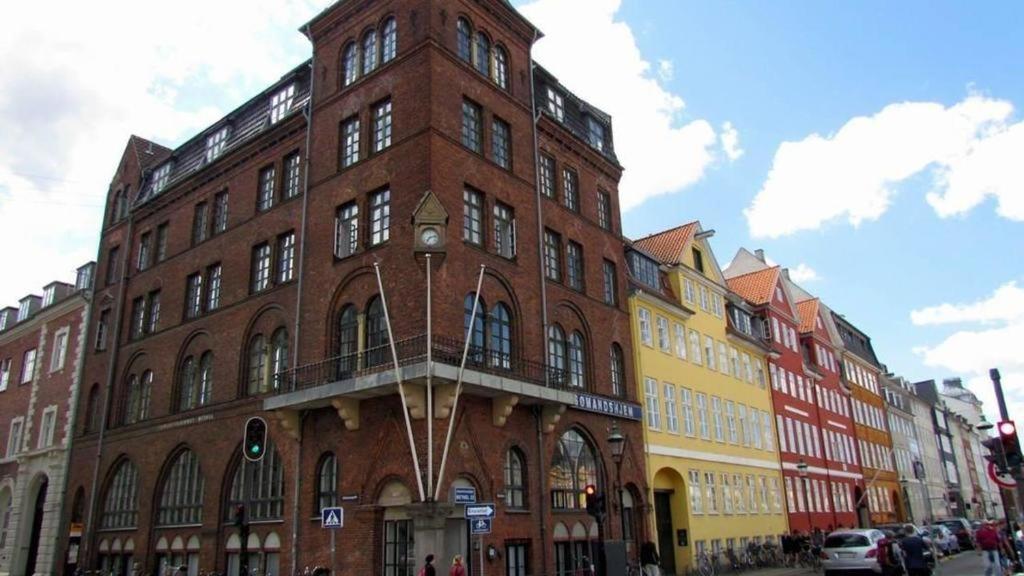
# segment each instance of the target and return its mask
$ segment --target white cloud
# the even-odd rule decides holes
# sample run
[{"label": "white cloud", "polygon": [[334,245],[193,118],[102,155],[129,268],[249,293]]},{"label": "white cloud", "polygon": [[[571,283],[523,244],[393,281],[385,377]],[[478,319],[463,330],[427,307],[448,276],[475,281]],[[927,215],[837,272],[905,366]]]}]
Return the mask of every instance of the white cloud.
[{"label": "white cloud", "polygon": [[1024,144],[1024,123],[1010,123],[1014,105],[1007,101],[972,95],[952,106],[923,102],[893,103],[874,115],[853,118],[831,135],[812,134],[798,142],[783,142],[777,149],[771,169],[761,189],[745,212],[752,236],[775,238],[804,230],[817,229],[828,222],[844,219],[854,226],[877,219],[886,212],[900,183],[931,168],[934,181],[926,198],[941,217],[967,213],[990,195],[997,199],[1000,216],[1024,221],[1024,164],[1017,159]]},{"label": "white cloud", "polygon": [[707,120],[686,117],[683,99],[663,88],[651,63],[642,57],[631,27],[615,17],[622,0],[538,0],[520,6],[521,12],[546,34],[534,50],[537,61],[558,77],[570,90],[612,115],[614,123],[615,151],[626,170],[620,185],[620,198],[624,211],[650,198],[682,189],[699,181],[714,161],[718,141],[713,127]]},{"label": "white cloud", "polygon": [[5,246],[4,268],[11,272],[0,285],[0,306],[6,305],[56,279],[73,280],[74,267],[96,257],[96,247],[107,187],[130,133],[174,146],[262,89],[309,56],[309,43],[296,29],[327,5],[330,0],[227,0],[219,2],[188,0],[171,3],[136,2],[113,0],[100,10],[88,3],[62,3],[58,18],[47,3],[15,3],[5,8],[5,32],[0,39],[0,149],[0,245]]},{"label": "white cloud", "polygon": [[964,304],[944,304],[911,311],[911,321],[918,326],[962,323],[982,323],[1024,321],[1024,290],[1018,286],[1016,281],[1011,281],[997,288],[990,298],[976,302]]},{"label": "white cloud", "polygon": [[672,61],[661,59],[658,63],[658,74],[660,79],[665,82],[671,81],[674,77],[674,67]]},{"label": "white cloud", "polygon": [[744,154],[744,150],[739,145],[739,136],[737,131],[731,123],[727,121],[721,126],[720,137],[722,148],[724,152],[730,161],[735,161]]},{"label": "white cloud", "polygon": [[804,263],[800,263],[796,267],[789,270],[790,279],[797,284],[801,283],[817,281],[821,279],[818,273],[812,268]]}]

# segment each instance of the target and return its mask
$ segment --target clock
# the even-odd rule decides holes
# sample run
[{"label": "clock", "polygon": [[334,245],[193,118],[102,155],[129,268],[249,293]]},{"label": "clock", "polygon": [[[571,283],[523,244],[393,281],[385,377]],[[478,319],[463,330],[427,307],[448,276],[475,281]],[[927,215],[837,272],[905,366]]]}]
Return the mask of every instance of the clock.
[{"label": "clock", "polygon": [[441,239],[440,235],[437,229],[433,227],[424,227],[420,233],[420,240],[422,245],[429,248],[434,248],[439,246]]}]

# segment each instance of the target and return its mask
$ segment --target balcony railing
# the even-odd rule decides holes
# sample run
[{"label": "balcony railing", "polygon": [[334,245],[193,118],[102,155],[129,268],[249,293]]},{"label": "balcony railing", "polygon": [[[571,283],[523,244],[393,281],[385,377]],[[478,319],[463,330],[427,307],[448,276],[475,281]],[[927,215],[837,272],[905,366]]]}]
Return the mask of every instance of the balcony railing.
[{"label": "balcony railing", "polygon": [[[367,349],[360,352],[337,356],[284,371],[276,375],[279,384],[278,393],[287,393],[392,370],[393,362],[390,346],[385,345]],[[471,346],[467,354],[466,368],[472,370],[562,390],[572,390],[568,371],[551,368],[544,364],[524,359],[517,356]],[[432,362],[458,367],[461,362],[465,341],[443,336],[433,336],[432,351]],[[412,338],[396,341],[396,347],[399,366],[405,366],[425,362],[427,358],[427,335],[420,335]]]}]

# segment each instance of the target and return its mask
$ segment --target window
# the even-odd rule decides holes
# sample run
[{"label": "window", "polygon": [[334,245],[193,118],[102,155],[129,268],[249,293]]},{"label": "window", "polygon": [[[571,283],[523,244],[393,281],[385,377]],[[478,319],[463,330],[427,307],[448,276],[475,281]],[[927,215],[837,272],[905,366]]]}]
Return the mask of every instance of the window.
[{"label": "window", "polygon": [[386,189],[373,193],[370,197],[370,245],[379,245],[389,239],[390,217],[390,191]]},{"label": "window", "polygon": [[625,369],[623,353],[621,348],[617,343],[613,343],[610,350],[611,381],[613,394],[617,396],[625,396]]},{"label": "window", "polygon": [[295,233],[292,231],[278,237],[277,242],[277,283],[281,284],[289,282],[294,278],[295,270]]},{"label": "window", "polygon": [[362,74],[365,75],[376,69],[377,65],[377,36],[375,30],[370,30],[364,35],[362,43],[362,54],[363,58],[362,67]]},{"label": "window", "polygon": [[671,347],[668,320],[661,316],[657,316],[657,323],[659,347],[662,352],[669,353]]},{"label": "window", "polygon": [[23,430],[24,426],[24,419],[21,417],[13,418],[11,422],[6,453],[6,457],[10,458],[17,454],[21,451]]},{"label": "window", "polygon": [[607,260],[603,260],[603,299],[605,304],[612,306],[617,305],[617,273],[615,264]]},{"label": "window", "polygon": [[206,405],[211,400],[213,383],[213,356],[212,352],[207,351],[197,360],[192,356],[187,357],[182,365],[180,374],[178,411],[185,411]]},{"label": "window", "polygon": [[463,18],[459,18],[457,22],[457,49],[459,58],[469,63],[472,57],[472,28],[468,21]]},{"label": "window", "polygon": [[567,244],[567,278],[569,287],[578,291],[583,291],[584,287],[583,264],[583,251],[582,246],[570,240]]},{"label": "window", "polygon": [[394,59],[397,51],[397,25],[395,17],[390,17],[384,22],[382,34],[382,49],[381,62],[386,63]]},{"label": "window", "polygon": [[550,87],[547,87],[547,110],[560,122],[564,120],[564,97],[554,89]]},{"label": "window", "polygon": [[204,480],[197,457],[193,451],[185,449],[176,455],[163,482],[157,514],[157,525],[166,526],[201,524],[202,518],[204,487]]},{"label": "window", "polygon": [[710,435],[708,419],[707,404],[707,399],[706,394],[698,392],[696,395],[698,416],[698,420],[700,431],[700,437],[705,440],[710,439]]},{"label": "window", "polygon": [[185,314],[186,318],[193,318],[198,317],[201,313],[203,277],[198,272],[189,276],[186,283],[186,308]]},{"label": "window", "polygon": [[161,295],[159,290],[149,293],[146,300],[147,310],[146,308],[145,333],[153,333],[157,331],[159,324],[161,301]]},{"label": "window", "polygon": [[560,235],[549,230],[545,230],[544,235],[545,274],[548,279],[558,282],[561,281],[561,239]]},{"label": "window", "polygon": [[145,324],[145,315],[144,297],[138,297],[132,300],[132,313],[131,332],[130,334],[132,339],[140,338],[144,334]]},{"label": "window", "polygon": [[207,268],[207,280],[206,309],[209,311],[218,309],[221,290],[221,283],[222,269],[221,264],[217,263]]},{"label": "window", "polygon": [[541,193],[548,198],[555,198],[555,160],[548,155],[540,154],[540,163],[539,176]]},{"label": "window", "polygon": [[684,360],[687,359],[685,330],[683,326],[675,322],[674,327],[674,343],[675,353],[677,357]]},{"label": "window", "polygon": [[369,366],[376,366],[390,360],[388,348],[389,342],[386,323],[384,317],[382,301],[379,296],[374,296],[368,304],[366,313],[365,330],[366,361]]},{"label": "window", "polygon": [[228,192],[225,190],[215,195],[214,200],[213,227],[213,234],[215,235],[224,232],[228,226]]},{"label": "window", "polygon": [[490,48],[490,40],[484,33],[478,32],[476,36],[474,59],[474,67],[483,75],[490,77],[490,59],[491,55]]},{"label": "window", "polygon": [[40,426],[39,435],[37,442],[37,449],[41,449],[49,447],[53,445],[54,439],[56,414],[57,406],[50,406],[43,410]]},{"label": "window", "polygon": [[139,271],[143,271],[149,268],[152,262],[152,242],[153,240],[151,232],[146,232],[141,235],[139,243],[137,264],[137,268]]},{"label": "window", "polygon": [[665,400],[666,424],[668,432],[675,434],[678,433],[678,420],[675,393],[675,385],[668,383],[664,383],[663,388],[663,392]]},{"label": "window", "polygon": [[295,197],[299,194],[300,190],[301,156],[297,151],[284,158],[284,188],[283,195],[284,199],[289,199]]},{"label": "window", "polygon": [[727,400],[725,406],[726,423],[728,430],[728,440],[730,444],[738,444],[738,438],[735,414],[735,403],[731,400]]},{"label": "window", "polygon": [[221,155],[226,146],[229,130],[227,126],[220,129],[206,138],[205,153],[206,163],[212,162]]},{"label": "window", "polygon": [[592,117],[587,116],[588,140],[589,144],[600,152],[604,152],[605,138],[605,126]]},{"label": "window", "polygon": [[335,249],[335,255],[339,258],[345,258],[355,253],[358,246],[358,205],[354,201],[346,204],[338,208],[336,214]]},{"label": "window", "polygon": [[194,213],[192,236],[192,241],[193,245],[199,244],[207,239],[209,235],[209,208],[207,202],[201,202],[195,206]]},{"label": "window", "polygon": [[274,200],[276,177],[276,171],[274,166],[268,166],[260,171],[259,176],[259,186],[257,204],[257,211],[263,211],[268,210],[273,206]]},{"label": "window", "polygon": [[[106,284],[111,285],[117,282],[118,278],[119,262],[119,247],[115,246],[108,251],[106,275]],[[19,321],[23,319],[19,317]]]},{"label": "window", "polygon": [[374,152],[378,152],[382,151],[390,146],[392,142],[392,101],[389,99],[375,105],[373,109],[374,129]]},{"label": "window", "polygon": [[[478,299],[475,292],[470,292],[464,299],[464,331],[469,340],[472,357],[472,361],[479,364],[483,362],[486,349],[486,326],[485,319],[487,306],[483,299]],[[476,309],[474,317],[474,306]]]},{"label": "window", "polygon": [[494,162],[503,168],[508,169],[511,167],[511,137],[509,124],[499,118],[495,117],[492,122],[492,158]]},{"label": "window", "polygon": [[507,52],[502,47],[496,46],[494,50],[494,70],[493,79],[498,86],[503,89],[507,89],[508,85],[508,73],[509,69]]},{"label": "window", "polygon": [[153,175],[153,184],[152,188],[154,194],[159,193],[167,184],[169,179],[171,168],[171,163],[167,162],[156,169]]},{"label": "window", "polygon": [[705,493],[708,506],[708,513],[717,515],[718,511],[716,479],[716,474],[712,472],[705,472],[704,475]]},{"label": "window", "polygon": [[383,525],[384,536],[383,549],[383,556],[384,574],[388,576],[413,576],[416,561],[414,547],[414,532],[411,519],[395,520],[384,520]]},{"label": "window", "polygon": [[507,451],[505,465],[504,476],[506,496],[505,503],[509,508],[522,509],[527,508],[526,489],[527,484],[526,481],[525,458],[522,452],[517,448],[512,448]]},{"label": "window", "polygon": [[516,224],[513,208],[499,202],[495,202],[494,209],[494,218],[495,250],[498,255],[510,259],[516,256]]},{"label": "window", "polygon": [[653,342],[650,311],[642,307],[638,307],[638,323],[641,343],[647,346],[652,346]]},{"label": "window", "polygon": [[247,391],[248,395],[256,395],[279,389],[280,374],[288,369],[288,352],[289,346],[287,330],[280,328],[273,333],[269,343],[263,334],[257,334],[250,340]]},{"label": "window", "polygon": [[688,330],[688,336],[690,343],[691,358],[694,363],[700,365],[702,362],[700,340],[700,334],[693,330]]},{"label": "window", "polygon": [[660,402],[658,396],[658,382],[654,379],[645,376],[644,381],[648,427],[654,430],[660,430],[661,424]]},{"label": "window", "polygon": [[128,425],[144,420],[148,417],[149,405],[152,389],[153,375],[151,371],[147,370],[142,373],[141,379],[135,373],[129,376],[125,391],[125,398],[124,411],[122,417],[123,424]]},{"label": "window", "polygon": [[730,476],[727,474],[721,474],[720,478],[722,486],[722,494],[723,512],[726,514],[733,514],[734,495],[733,488],[734,484],[730,483]]},{"label": "window", "polygon": [[481,153],[482,131],[481,118],[482,114],[480,106],[467,100],[463,100],[462,107],[462,118],[461,139],[463,146],[477,153]]},{"label": "window", "polygon": [[66,357],[69,332],[69,328],[63,328],[56,333],[54,337],[53,346],[51,357],[50,372],[58,371],[64,368]]},{"label": "window", "polygon": [[689,470],[688,475],[688,490],[690,503],[690,507],[694,514],[703,514],[703,501],[701,487],[700,472],[696,470]]},{"label": "window", "polygon": [[24,352],[20,384],[25,384],[31,382],[34,378],[37,352],[34,348]]},{"label": "window", "polygon": [[606,230],[612,230],[611,219],[611,200],[609,194],[606,192],[599,190],[597,207],[598,213],[598,223],[600,227]]},{"label": "window", "polygon": [[528,542],[512,542],[506,543],[505,558],[506,569],[505,576],[528,576],[530,573],[529,559],[530,555]]},{"label": "window", "polygon": [[688,436],[694,436],[695,431],[694,424],[694,419],[692,401],[692,391],[688,388],[680,388],[680,397],[682,405],[682,409],[684,429],[684,433]]},{"label": "window", "polygon": [[552,505],[552,509],[583,509],[585,505],[585,494],[584,490],[587,485],[598,485],[597,461],[593,447],[577,430],[571,429],[564,432],[555,445],[551,469],[548,476],[550,478]]},{"label": "window", "polygon": [[341,167],[349,167],[359,161],[359,156],[360,121],[357,115],[343,121],[341,128],[342,148],[341,159]]},{"label": "window", "polygon": [[704,273],[705,271],[702,254],[697,248],[692,248],[692,255],[694,263],[694,268],[699,272]]},{"label": "window", "polygon": [[335,507],[338,503],[337,474],[337,461],[336,457],[333,453],[329,452],[321,456],[317,469],[316,502],[315,512],[327,507]]},{"label": "window", "polygon": [[138,507],[138,470],[129,460],[122,460],[118,465],[107,487],[99,526],[103,529],[122,529],[133,528],[137,525]]},{"label": "window", "polygon": [[559,381],[565,378],[566,353],[565,348],[565,338],[564,331],[556,324],[550,326],[548,330],[548,365],[555,379]]},{"label": "window", "polygon": [[563,185],[564,203],[567,208],[575,212],[579,212],[580,208],[578,184],[578,178],[577,173],[573,170],[567,168],[563,170]]},{"label": "window", "polygon": [[107,337],[110,321],[110,310],[101,310],[97,325],[95,339],[95,348],[98,352],[106,349]]},{"label": "window", "polygon": [[236,465],[225,512],[227,520],[231,520],[236,506],[240,504],[246,504],[246,514],[250,522],[281,519],[283,514],[285,486],[282,460],[273,442],[268,437],[265,457],[256,463],[243,459]]},{"label": "window", "polygon": [[714,440],[720,442],[724,442],[724,435],[722,413],[722,401],[720,397],[712,396],[712,415],[714,430]]},{"label": "window", "polygon": [[578,332],[573,332],[568,341],[568,348],[570,385],[574,387],[584,388],[586,384],[585,371],[585,344],[582,335]]},{"label": "window", "polygon": [[12,361],[11,357],[6,359],[0,360],[0,392],[5,391],[9,385]]},{"label": "window", "polygon": [[714,341],[711,336],[705,336],[705,346],[704,355],[706,359],[707,363],[707,367],[712,370],[716,369],[715,368],[715,352]]},{"label": "window", "polygon": [[270,116],[271,124],[276,123],[286,116],[291,109],[295,93],[295,85],[293,84],[278,91],[271,99],[271,107]]},{"label": "window", "polygon": [[465,188],[463,196],[464,202],[463,240],[470,243],[478,245],[482,245],[482,213],[483,199],[480,193]]},{"label": "window", "polygon": [[167,244],[168,224],[164,223],[157,226],[156,233],[156,261],[160,262],[166,259],[167,253]]},{"label": "window", "polygon": [[271,269],[271,246],[267,243],[263,243],[253,248],[252,257],[252,267],[250,289],[251,293],[256,293],[265,290],[270,287]]},{"label": "window", "polygon": [[354,42],[350,42],[345,48],[343,54],[343,70],[344,86],[349,86],[358,78],[359,72],[358,47]]}]

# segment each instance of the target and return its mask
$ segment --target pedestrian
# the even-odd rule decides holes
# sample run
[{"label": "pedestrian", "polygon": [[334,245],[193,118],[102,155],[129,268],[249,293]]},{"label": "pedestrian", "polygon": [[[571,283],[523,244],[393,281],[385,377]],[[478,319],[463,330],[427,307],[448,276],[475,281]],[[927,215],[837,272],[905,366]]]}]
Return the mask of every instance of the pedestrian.
[{"label": "pedestrian", "polygon": [[902,564],[898,555],[897,548],[898,539],[896,535],[887,530],[883,530],[883,538],[878,541],[877,548],[877,561],[880,566],[882,576],[898,576],[903,574]]},{"label": "pedestrian", "polygon": [[1001,546],[1000,537],[991,520],[986,520],[978,530],[976,536],[978,546],[980,547],[985,565],[985,576],[1001,576],[1002,572],[1002,563],[1000,550]]},{"label": "pedestrian", "polygon": [[451,567],[449,572],[449,576],[465,576],[466,572],[463,563],[463,558],[461,554],[456,554],[453,558]]},{"label": "pedestrian", "polygon": [[646,541],[641,547],[641,564],[644,576],[660,576],[660,558],[657,551],[656,545],[651,541]]},{"label": "pedestrian", "polygon": [[434,556],[433,554],[427,554],[425,558],[425,563],[419,572],[417,576],[437,576],[436,573],[435,567],[433,566]]},{"label": "pedestrian", "polygon": [[908,576],[931,576],[932,571],[925,557],[925,552],[930,548],[930,543],[928,542],[918,534],[913,525],[908,524],[904,526],[904,536],[899,545],[902,551],[904,565]]}]

